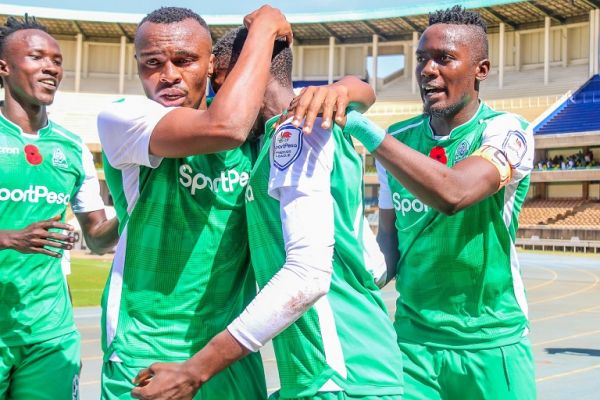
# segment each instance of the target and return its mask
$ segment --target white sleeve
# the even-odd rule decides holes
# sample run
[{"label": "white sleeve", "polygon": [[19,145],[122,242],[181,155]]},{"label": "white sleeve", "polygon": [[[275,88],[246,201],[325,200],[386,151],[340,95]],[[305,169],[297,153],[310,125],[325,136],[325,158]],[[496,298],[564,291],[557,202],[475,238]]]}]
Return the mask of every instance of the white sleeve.
[{"label": "white sleeve", "polygon": [[520,180],[529,174],[533,168],[534,148],[534,143],[533,132],[531,128],[523,129],[523,123],[519,117],[513,114],[507,113],[494,118],[488,123],[484,131],[481,146],[491,146],[501,151],[510,165],[512,170],[511,182],[515,182]]},{"label": "white sleeve", "polygon": [[100,194],[100,188],[95,166],[93,161],[93,157],[89,149],[82,143],[82,162],[85,175],[84,181],[78,191],[71,200],[71,206],[74,213],[84,213],[99,210],[104,208],[104,204]]},{"label": "white sleeve", "polygon": [[[322,135],[326,132],[315,132],[303,139],[301,132],[293,139],[286,134],[281,142],[277,140],[287,127],[278,131],[274,137],[272,153],[286,149],[296,149],[284,156],[275,154],[272,158],[270,182],[270,194],[279,200],[283,234],[285,244],[286,258],[285,263],[238,318],[228,326],[229,332],[246,348],[255,351],[294,322],[320,298],[328,292],[331,280],[334,239],[334,223],[333,200],[330,192],[331,154],[326,149],[333,151],[332,143],[324,148],[318,146],[330,141],[315,138]],[[277,144],[288,143],[288,146],[276,148]],[[315,183],[306,180],[315,177]],[[294,142],[301,147],[293,147]],[[296,151],[303,154],[292,154]]]},{"label": "white sleeve", "polygon": [[379,184],[379,188],[378,205],[380,209],[393,209],[392,197],[389,185],[387,172],[381,163],[377,159],[375,162],[378,178]]},{"label": "white sleeve", "polygon": [[313,191],[330,191],[330,176],[332,168],[334,148],[334,141],[331,130],[325,130],[320,127],[320,117],[314,123],[313,133],[309,135],[304,135],[301,129],[293,126],[289,121],[281,125],[274,134],[270,153],[271,163],[271,171],[269,183],[269,194],[276,199],[279,199],[278,189],[285,187],[296,187],[300,192],[309,193]]},{"label": "white sleeve", "polygon": [[104,151],[108,160],[113,167],[121,169],[129,165],[138,165],[156,168],[163,158],[151,155],[149,151],[150,138],[155,127],[164,116],[175,108],[169,108],[147,98],[136,97],[113,103],[99,114],[97,121],[99,137]]},{"label": "white sleeve", "polygon": [[63,255],[61,259],[61,268],[63,276],[67,276],[71,274],[71,254],[69,250],[63,250]]}]

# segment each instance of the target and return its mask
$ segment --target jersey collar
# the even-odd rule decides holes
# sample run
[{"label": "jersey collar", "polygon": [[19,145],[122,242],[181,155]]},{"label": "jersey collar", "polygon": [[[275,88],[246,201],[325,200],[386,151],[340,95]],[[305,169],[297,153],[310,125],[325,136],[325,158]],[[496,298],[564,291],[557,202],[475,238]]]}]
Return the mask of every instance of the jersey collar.
[{"label": "jersey collar", "polygon": [[479,100],[479,105],[477,110],[474,114],[469,120],[462,124],[452,129],[448,135],[443,136],[439,136],[435,135],[434,131],[431,125],[431,116],[427,116],[427,121],[431,138],[435,141],[443,141],[452,139],[461,134],[464,129],[463,128],[468,126],[474,122],[474,121],[478,121],[481,114],[485,106],[483,101]]},{"label": "jersey collar", "polygon": [[0,126],[1,126],[11,132],[11,133],[31,139],[37,139],[43,135],[50,131],[51,123],[49,119],[47,120],[47,124],[39,130],[37,134],[27,133],[22,130],[20,126],[17,125],[4,116],[0,109]]}]

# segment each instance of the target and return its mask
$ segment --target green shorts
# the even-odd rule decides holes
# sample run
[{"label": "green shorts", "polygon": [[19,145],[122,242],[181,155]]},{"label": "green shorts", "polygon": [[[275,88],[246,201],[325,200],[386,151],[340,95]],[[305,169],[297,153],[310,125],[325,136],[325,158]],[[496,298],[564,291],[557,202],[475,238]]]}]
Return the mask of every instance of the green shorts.
[{"label": "green shorts", "polygon": [[268,400],[399,400],[404,399],[402,395],[369,396],[354,396],[350,395],[345,392],[341,391],[335,392],[319,392],[314,396],[307,397],[285,398],[280,396],[279,391],[272,393]]},{"label": "green shorts", "polygon": [[529,339],[524,338],[519,342],[513,345],[481,350],[466,350],[444,349],[409,343],[400,343],[400,348],[403,354],[404,382],[404,400],[536,400],[535,368]]},{"label": "green shorts", "polygon": [[[216,375],[208,382],[202,386],[194,398],[196,400],[235,400],[239,399],[256,400],[263,400],[267,397],[265,378],[260,353],[252,353]],[[131,391],[134,387],[132,381],[139,371],[148,366],[141,366],[131,367],[119,362],[105,362],[102,369],[101,396],[102,400],[109,400],[124,399],[131,400]]]},{"label": "green shorts", "polygon": [[79,400],[80,343],[80,334],[75,331],[43,342],[27,345],[0,347],[0,400],[9,399],[64,400]]}]

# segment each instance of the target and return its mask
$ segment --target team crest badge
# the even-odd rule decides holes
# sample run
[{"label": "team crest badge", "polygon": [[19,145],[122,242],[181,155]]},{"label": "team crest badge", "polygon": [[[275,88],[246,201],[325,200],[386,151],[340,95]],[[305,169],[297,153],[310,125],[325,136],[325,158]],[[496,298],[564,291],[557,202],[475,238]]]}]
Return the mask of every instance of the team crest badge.
[{"label": "team crest badge", "polygon": [[289,167],[298,157],[302,149],[302,130],[289,123],[279,127],[275,134],[273,142],[273,163],[278,169],[283,170]]},{"label": "team crest badge", "polygon": [[52,161],[53,166],[58,167],[64,168],[68,168],[66,157],[63,151],[58,147],[56,147],[53,152],[53,156]]},{"label": "team crest badge", "polygon": [[466,140],[462,140],[459,144],[456,150],[454,158],[454,163],[456,163],[464,159],[468,154],[470,143]]}]

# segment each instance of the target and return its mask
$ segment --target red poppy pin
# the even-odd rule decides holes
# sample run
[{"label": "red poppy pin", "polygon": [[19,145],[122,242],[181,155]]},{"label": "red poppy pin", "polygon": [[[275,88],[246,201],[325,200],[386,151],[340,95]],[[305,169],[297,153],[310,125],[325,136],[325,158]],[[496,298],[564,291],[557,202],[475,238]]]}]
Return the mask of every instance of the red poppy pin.
[{"label": "red poppy pin", "polygon": [[38,165],[42,163],[43,158],[39,151],[39,150],[35,145],[29,144],[24,147],[24,150],[27,162],[31,164],[32,165]]},{"label": "red poppy pin", "polygon": [[446,153],[443,147],[438,146],[434,146],[431,150],[429,154],[430,157],[438,161],[443,164],[447,164],[447,158]]}]

